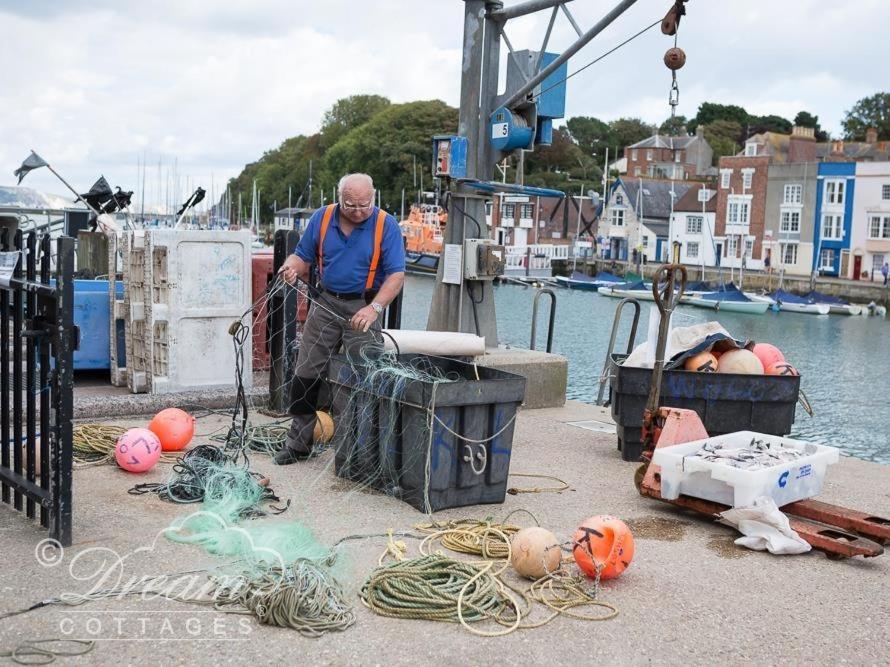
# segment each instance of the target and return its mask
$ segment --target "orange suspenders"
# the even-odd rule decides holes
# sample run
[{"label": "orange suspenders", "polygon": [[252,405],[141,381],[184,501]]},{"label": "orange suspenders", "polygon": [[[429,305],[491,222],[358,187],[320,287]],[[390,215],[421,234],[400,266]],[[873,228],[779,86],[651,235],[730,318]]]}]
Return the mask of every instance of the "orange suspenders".
[{"label": "orange suspenders", "polygon": [[[383,234],[385,226],[386,212],[380,209],[377,216],[375,226],[373,252],[365,287],[365,290],[372,290],[380,258]],[[320,277],[323,271],[323,250],[326,233],[336,205],[328,205],[325,209],[322,217],[317,255],[317,260]]]},{"label": "orange suspenders", "polygon": [[323,250],[324,242],[330,220],[331,220],[336,204],[331,204],[326,207],[322,217],[318,248],[317,257],[319,276],[320,278],[323,270]]},{"label": "orange suspenders", "polygon": [[372,290],[380,257],[386,212],[380,209],[377,218],[374,239],[374,246],[373,253],[368,275],[365,286],[365,291]]}]

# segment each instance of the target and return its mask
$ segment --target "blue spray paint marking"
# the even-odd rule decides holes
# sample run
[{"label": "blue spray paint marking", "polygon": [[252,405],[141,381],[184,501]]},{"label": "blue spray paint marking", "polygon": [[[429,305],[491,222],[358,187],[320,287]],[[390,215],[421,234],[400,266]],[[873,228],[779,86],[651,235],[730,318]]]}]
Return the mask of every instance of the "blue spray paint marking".
[{"label": "blue spray paint marking", "polygon": [[444,426],[436,426],[437,422],[434,420],[433,442],[432,443],[433,450],[431,458],[431,470],[434,471],[438,469],[439,465],[439,454],[442,449],[450,454],[451,448],[445,437],[448,433],[444,427],[454,430],[453,422],[436,415]]},{"label": "blue spray paint marking", "polygon": [[[510,448],[506,448],[497,446],[501,439],[501,435],[492,439],[490,443],[491,456],[501,455],[509,457],[511,452]],[[504,415],[503,410],[495,410],[493,433],[497,433],[503,426],[503,419]]]},{"label": "blue spray paint marking", "polygon": [[780,476],[778,482],[778,487],[783,488],[787,485],[787,481],[789,476],[789,471],[784,471]]}]

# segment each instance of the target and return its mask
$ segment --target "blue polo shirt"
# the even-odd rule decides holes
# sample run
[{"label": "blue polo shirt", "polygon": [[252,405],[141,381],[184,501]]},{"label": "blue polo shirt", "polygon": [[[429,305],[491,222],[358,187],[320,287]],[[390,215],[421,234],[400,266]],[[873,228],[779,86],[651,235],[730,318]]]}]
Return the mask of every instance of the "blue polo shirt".
[{"label": "blue polo shirt", "polygon": [[[364,291],[373,253],[376,222],[379,209],[374,207],[369,217],[354,229],[347,238],[340,227],[339,204],[335,209],[328,226],[323,251],[322,285],[333,291],[347,293],[359,293]],[[386,215],[379,259],[373,289],[378,289],[388,275],[405,271],[405,260],[404,243],[399,225],[393,215]],[[317,254],[324,206],[313,214],[295,252],[304,262],[315,263]]]}]

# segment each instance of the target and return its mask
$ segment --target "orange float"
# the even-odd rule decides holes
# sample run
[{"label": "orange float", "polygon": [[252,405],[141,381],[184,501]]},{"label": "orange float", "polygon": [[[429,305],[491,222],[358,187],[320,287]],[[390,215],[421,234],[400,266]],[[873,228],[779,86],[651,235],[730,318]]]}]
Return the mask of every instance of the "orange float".
[{"label": "orange float", "polygon": [[334,423],[330,414],[323,411],[316,411],[317,418],[313,434],[315,442],[326,443],[330,441],[334,433]]},{"label": "orange float", "polygon": [[765,369],[775,362],[785,361],[784,354],[776,347],[767,343],[756,343],[751,351],[758,357]]},{"label": "orange float", "polygon": [[759,358],[752,352],[746,349],[734,349],[726,352],[722,355],[719,361],[718,373],[763,375],[764,370],[763,365]]},{"label": "orange float", "polygon": [[195,425],[195,418],[188,413],[178,408],[168,408],[158,412],[148,425],[148,429],[159,438],[163,452],[179,451],[185,448],[191,441],[194,435]]},{"label": "orange float", "polygon": [[793,376],[798,376],[799,373],[792,365],[785,361],[778,361],[771,364],[765,368],[765,374],[768,375]]},{"label": "orange float", "polygon": [[716,356],[709,352],[702,352],[687,359],[684,364],[684,369],[688,371],[712,373],[717,372],[718,368],[718,361]]},{"label": "orange float", "polygon": [[627,525],[618,518],[606,515],[592,516],[582,522],[573,537],[573,555],[578,566],[590,577],[596,577],[597,569],[601,568],[600,579],[607,580],[619,577],[632,561],[635,549],[633,536]]}]

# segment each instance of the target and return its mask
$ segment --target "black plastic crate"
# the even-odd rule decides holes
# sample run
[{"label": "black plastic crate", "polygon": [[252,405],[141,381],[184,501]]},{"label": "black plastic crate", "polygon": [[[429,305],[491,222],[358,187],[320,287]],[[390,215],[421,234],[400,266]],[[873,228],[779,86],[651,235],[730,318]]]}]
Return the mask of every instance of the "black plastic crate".
[{"label": "black plastic crate", "polygon": [[502,503],[505,498],[517,408],[524,399],[526,378],[511,373],[446,358],[423,355],[399,355],[399,362],[432,366],[459,381],[438,383],[409,380],[394,394],[392,385],[386,382],[372,390],[365,386],[363,367],[350,365],[343,355],[331,358],[328,375],[336,393],[341,410],[336,419],[335,443],[337,476],[366,484],[402,499],[421,511],[490,503]]},{"label": "black plastic crate", "polygon": [[[709,435],[719,435],[742,430],[748,430],[775,435],[787,435],[792,429],[800,387],[800,376],[778,376],[692,372],[683,370],[663,371],[659,405],[693,410],[699,415]],[[610,391],[611,413],[616,425],[619,451],[625,461],[638,461],[642,452],[642,423],[649,392],[652,369],[621,366],[625,355],[613,355],[610,367]]]}]

